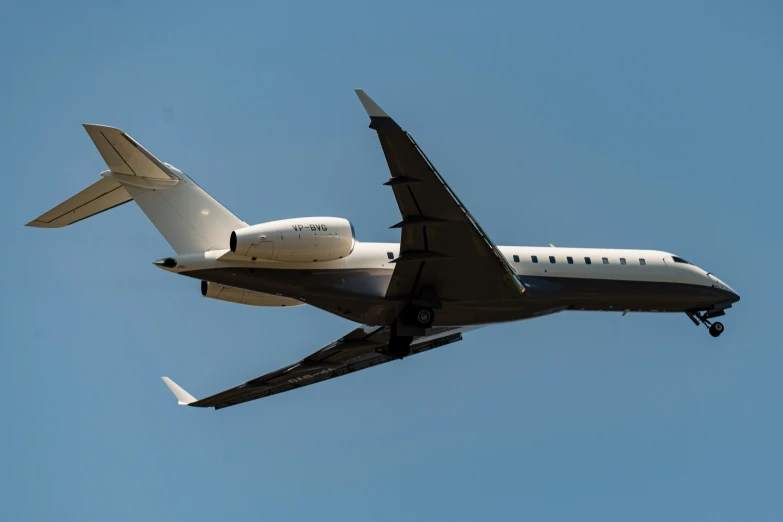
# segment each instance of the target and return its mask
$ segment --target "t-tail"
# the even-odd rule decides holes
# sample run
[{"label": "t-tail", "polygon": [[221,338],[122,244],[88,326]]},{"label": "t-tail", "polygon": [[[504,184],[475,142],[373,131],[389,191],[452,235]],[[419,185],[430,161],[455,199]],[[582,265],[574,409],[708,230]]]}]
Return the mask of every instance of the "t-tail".
[{"label": "t-tail", "polygon": [[187,176],[170,164],[162,162],[124,132],[116,128],[98,125],[84,124],[85,129],[110,169],[101,173],[102,178],[74,196],[30,222],[27,226],[43,228],[57,228],[69,225],[134,200],[177,253],[182,254],[229,248],[229,239],[232,231],[249,226],[215,200]]}]

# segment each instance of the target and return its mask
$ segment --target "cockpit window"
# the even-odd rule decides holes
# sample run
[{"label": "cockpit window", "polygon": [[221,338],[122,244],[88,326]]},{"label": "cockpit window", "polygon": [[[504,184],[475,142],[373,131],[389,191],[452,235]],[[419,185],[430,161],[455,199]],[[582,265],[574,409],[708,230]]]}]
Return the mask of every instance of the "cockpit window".
[{"label": "cockpit window", "polygon": [[677,263],[690,264],[689,262],[682,258],[677,256],[672,256],[672,259]]}]

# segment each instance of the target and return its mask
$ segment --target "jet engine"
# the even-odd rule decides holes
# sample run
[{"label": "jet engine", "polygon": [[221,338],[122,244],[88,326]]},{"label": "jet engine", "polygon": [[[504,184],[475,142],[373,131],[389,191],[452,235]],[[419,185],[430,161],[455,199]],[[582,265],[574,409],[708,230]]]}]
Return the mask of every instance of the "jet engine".
[{"label": "jet engine", "polygon": [[201,292],[204,297],[241,304],[257,306],[271,307],[299,306],[305,304],[300,301],[284,297],[226,286],[206,281],[201,281]]},{"label": "jet engine", "polygon": [[347,256],[352,252],[355,242],[353,225],[346,219],[331,217],[312,217],[288,219],[254,225],[233,231],[230,238],[230,250],[241,255],[261,259],[295,262],[317,262],[337,260]]}]

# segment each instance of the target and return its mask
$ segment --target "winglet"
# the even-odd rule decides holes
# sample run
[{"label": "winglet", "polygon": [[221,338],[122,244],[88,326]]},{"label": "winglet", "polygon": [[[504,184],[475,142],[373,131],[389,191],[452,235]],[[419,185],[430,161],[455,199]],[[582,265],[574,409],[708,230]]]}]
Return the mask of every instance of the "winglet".
[{"label": "winglet", "polygon": [[364,91],[360,89],[356,89],[355,91],[361,102],[366,111],[370,117],[389,117],[387,113],[380,108]]},{"label": "winglet", "polygon": [[361,89],[354,89],[357,95],[364,108],[371,120],[370,128],[376,130],[380,129],[385,130],[399,130],[400,126],[375,102]]},{"label": "winglet", "polygon": [[192,403],[198,401],[195,398],[169,378],[164,376],[162,379],[163,381],[176,397],[179,405],[188,405]]}]

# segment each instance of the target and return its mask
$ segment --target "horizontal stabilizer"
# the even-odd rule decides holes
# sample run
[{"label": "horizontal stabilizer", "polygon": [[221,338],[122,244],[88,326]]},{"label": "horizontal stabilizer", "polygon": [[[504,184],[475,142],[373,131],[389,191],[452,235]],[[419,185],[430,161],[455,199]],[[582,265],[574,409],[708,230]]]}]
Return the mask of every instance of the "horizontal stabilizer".
[{"label": "horizontal stabilizer", "polygon": [[178,400],[178,404],[183,405],[188,405],[196,401],[196,399],[186,391],[169,378],[164,376],[162,379],[163,381],[176,397]]},{"label": "horizontal stabilizer", "polygon": [[42,228],[57,228],[69,225],[128,202],[132,199],[130,195],[120,183],[110,178],[103,178],[84,190],[27,224],[26,226]]},{"label": "horizontal stabilizer", "polygon": [[111,171],[114,173],[153,179],[167,180],[178,179],[167,166],[138,143],[120,129],[102,125],[84,124],[84,127]]}]

